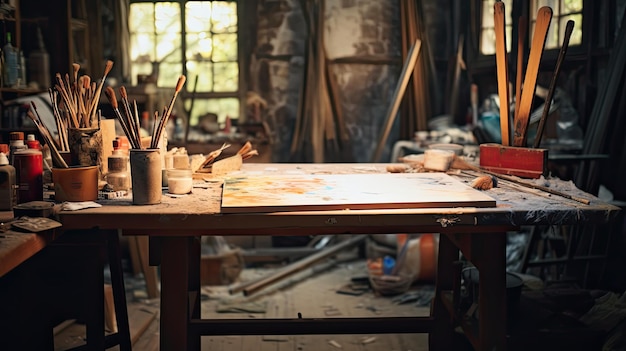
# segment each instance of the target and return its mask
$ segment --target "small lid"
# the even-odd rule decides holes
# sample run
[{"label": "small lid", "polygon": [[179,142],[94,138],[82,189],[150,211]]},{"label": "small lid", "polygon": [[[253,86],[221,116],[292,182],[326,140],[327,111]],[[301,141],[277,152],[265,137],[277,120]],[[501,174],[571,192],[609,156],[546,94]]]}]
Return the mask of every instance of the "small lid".
[{"label": "small lid", "polygon": [[12,140],[24,140],[24,132],[10,132],[9,135],[9,139]]},{"label": "small lid", "polygon": [[26,140],[28,141],[32,141],[36,140],[35,137],[35,135],[33,134],[28,134]]},{"label": "small lid", "polygon": [[0,166],[8,165],[9,163],[9,161],[5,153],[1,152],[0,153]]}]

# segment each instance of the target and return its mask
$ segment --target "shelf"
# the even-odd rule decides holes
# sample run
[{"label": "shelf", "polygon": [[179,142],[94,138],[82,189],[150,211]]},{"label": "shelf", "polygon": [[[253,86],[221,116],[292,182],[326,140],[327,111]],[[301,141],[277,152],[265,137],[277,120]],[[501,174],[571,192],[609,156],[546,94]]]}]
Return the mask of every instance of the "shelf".
[{"label": "shelf", "polygon": [[0,92],[5,93],[14,93],[20,95],[35,94],[40,93],[45,91],[39,89],[19,88],[12,88],[2,87],[1,89],[0,87]]}]

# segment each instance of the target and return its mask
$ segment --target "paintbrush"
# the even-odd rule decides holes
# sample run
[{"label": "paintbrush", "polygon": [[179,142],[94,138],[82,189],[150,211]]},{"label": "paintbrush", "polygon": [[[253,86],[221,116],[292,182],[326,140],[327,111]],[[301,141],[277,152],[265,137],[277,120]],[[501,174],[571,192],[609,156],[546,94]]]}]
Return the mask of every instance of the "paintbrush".
[{"label": "paintbrush", "polygon": [[547,120],[556,85],[561,68],[562,63],[566,54],[570,39],[574,26],[574,20],[569,20],[566,25],[564,40],[557,59],[555,69],[550,84],[547,96],[545,100],[543,112],[539,123],[534,142],[533,147],[538,148],[541,142],[546,120]]},{"label": "paintbrush", "polygon": [[113,61],[109,60],[107,60],[105,67],[104,73],[99,85],[97,87],[92,100],[91,98],[91,103],[88,110],[89,116],[94,116],[96,111],[100,96],[107,76],[110,72],[113,66]]},{"label": "paintbrush", "polygon": [[[37,115],[36,115],[29,109],[27,112],[27,116],[31,119],[37,128],[40,134],[48,146],[50,150],[51,156],[56,164],[60,167],[64,168],[68,168],[67,164],[60,154],[54,141],[45,125],[41,122],[41,118]],[[31,101],[32,108],[36,110],[35,104]]]},{"label": "paintbrush", "polygon": [[58,84],[55,84],[55,88],[61,95],[62,100],[65,106],[65,110],[68,112],[74,127],[77,128],[79,127],[79,123],[76,110],[69,93],[65,86],[65,84],[60,73],[56,73],[55,77]]},{"label": "paintbrush", "polygon": [[120,124],[130,143],[132,148],[136,149],[141,148],[137,141],[132,133],[127,121],[126,120],[119,111],[118,104],[114,89],[110,86],[105,89],[105,93],[114,111],[114,113],[120,123]]},{"label": "paintbrush", "polygon": [[493,176],[489,175],[484,175],[486,176],[480,176],[476,178],[471,182],[471,186],[476,189],[481,190],[487,190],[491,189],[495,186],[497,186],[497,178]]},{"label": "paintbrush", "polygon": [[175,89],[175,91],[165,112],[161,118],[159,125],[156,131],[156,135],[152,136],[151,144],[151,148],[157,148],[160,139],[163,131],[166,126],[178,94],[182,88],[186,80],[185,75],[181,75],[178,80]]}]

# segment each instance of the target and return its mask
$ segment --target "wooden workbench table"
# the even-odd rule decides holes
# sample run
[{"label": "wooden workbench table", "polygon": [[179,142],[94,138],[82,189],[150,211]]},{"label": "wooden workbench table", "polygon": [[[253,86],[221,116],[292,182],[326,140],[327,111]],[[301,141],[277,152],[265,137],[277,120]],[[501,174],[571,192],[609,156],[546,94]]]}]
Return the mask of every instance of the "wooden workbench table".
[{"label": "wooden workbench table", "polygon": [[52,240],[52,233],[47,233],[39,234],[8,231],[4,232],[0,232],[0,278],[40,251]]},{"label": "wooden workbench table", "polygon": [[[420,208],[283,212],[265,213],[221,213],[221,183],[215,179],[204,184],[205,188],[194,188],[192,195],[176,199],[164,196],[161,204],[148,206],[132,206],[130,198],[102,201],[103,207],[71,212],[60,212],[59,217],[65,229],[123,229],[125,234],[148,235],[152,242],[151,262],[161,264],[161,350],[199,349],[200,335],[247,335],[402,333],[429,332],[431,350],[448,350],[453,333],[450,315],[444,304],[446,292],[453,289],[454,262],[459,259],[459,250],[480,270],[479,293],[479,326],[476,333],[470,333],[470,340],[479,350],[505,350],[506,343],[505,233],[525,225],[555,225],[607,223],[615,217],[619,209],[578,190],[571,183],[552,181],[551,187],[592,200],[588,205],[539,192],[523,191],[516,187],[503,185],[485,192],[496,200],[496,207]],[[199,301],[199,273],[200,251],[198,235],[298,235],[408,233],[432,232],[441,233],[439,251],[436,295],[430,317],[338,318],[269,319],[257,320],[243,319],[211,320],[201,319]],[[255,174],[282,174],[291,172],[319,174],[338,173],[385,173],[387,164],[246,164],[243,171]]]}]

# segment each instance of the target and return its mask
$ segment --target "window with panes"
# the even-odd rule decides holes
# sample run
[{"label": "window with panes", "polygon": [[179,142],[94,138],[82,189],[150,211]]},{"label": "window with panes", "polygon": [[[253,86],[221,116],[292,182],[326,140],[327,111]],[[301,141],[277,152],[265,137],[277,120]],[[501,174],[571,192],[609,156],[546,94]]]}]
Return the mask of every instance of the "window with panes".
[{"label": "window with panes", "polygon": [[[581,45],[582,41],[583,0],[531,0],[529,10],[529,31],[526,37],[531,38],[534,31],[534,25],[538,9],[544,6],[548,6],[554,11],[545,45],[545,49],[556,49],[560,47],[563,41],[566,24],[568,20],[574,20],[575,26],[570,39],[569,46]],[[482,0],[482,16],[480,32],[480,53],[484,55],[495,55],[494,9],[495,0]],[[516,38],[512,38],[512,30],[514,22],[519,20],[519,13],[517,18],[513,18],[512,10],[515,2],[521,0],[504,0],[507,43],[507,51],[511,52],[511,46]]]},{"label": "window with panes", "polygon": [[130,44],[130,67],[133,85],[137,83],[137,76],[157,74],[157,88],[174,88],[180,75],[185,74],[187,79],[184,89],[188,94],[195,90],[193,108],[190,118],[190,126],[197,124],[199,116],[209,113],[216,113],[221,123],[228,117],[236,119],[240,115],[238,49],[238,27],[237,2],[220,0],[206,1],[151,1],[131,0],[129,16]]}]

